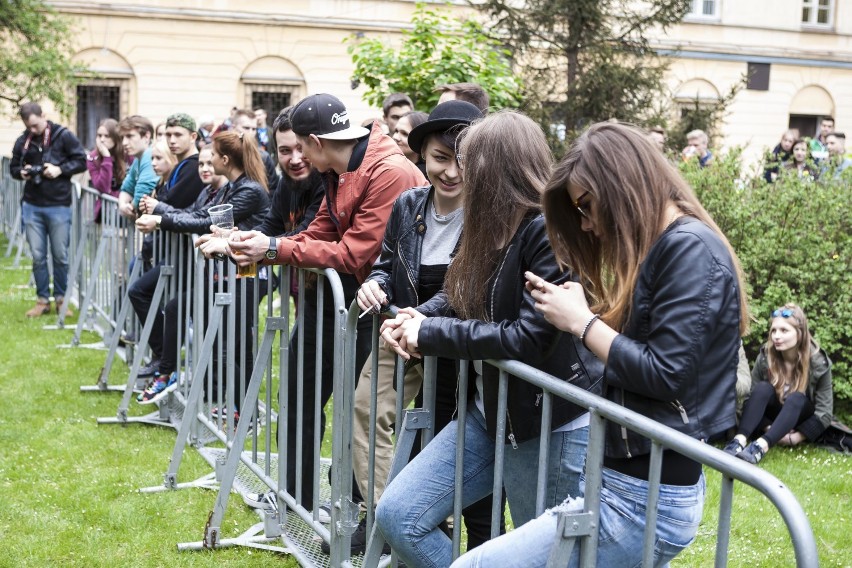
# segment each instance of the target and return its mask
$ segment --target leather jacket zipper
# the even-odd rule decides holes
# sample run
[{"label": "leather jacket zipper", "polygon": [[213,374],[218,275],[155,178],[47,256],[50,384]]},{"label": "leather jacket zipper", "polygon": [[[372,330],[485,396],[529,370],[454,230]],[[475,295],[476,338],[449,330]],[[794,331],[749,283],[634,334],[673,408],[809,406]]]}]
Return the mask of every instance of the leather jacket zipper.
[{"label": "leather jacket zipper", "polygon": [[518,450],[518,445],[515,436],[513,432],[511,417],[509,412],[507,408],[507,418],[509,430],[508,438],[513,449]]},{"label": "leather jacket zipper", "polygon": [[684,407],[679,400],[676,399],[669,404],[679,413],[684,424],[689,424],[689,419],[687,413]]},{"label": "leather jacket zipper", "polygon": [[[628,459],[633,457],[630,451],[628,439],[628,431],[625,426],[621,426],[621,432],[625,447],[626,455]],[[624,391],[625,390],[621,389],[621,402],[622,406],[626,408]]]},{"label": "leather jacket zipper", "polygon": [[[497,283],[501,272],[506,260],[513,245],[511,243],[506,249],[501,262],[495,275],[491,290],[489,317],[491,321],[494,321],[494,303]],[[508,407],[506,412],[509,431],[508,438],[513,449],[518,449],[518,444],[514,435],[510,413],[509,414]]]}]

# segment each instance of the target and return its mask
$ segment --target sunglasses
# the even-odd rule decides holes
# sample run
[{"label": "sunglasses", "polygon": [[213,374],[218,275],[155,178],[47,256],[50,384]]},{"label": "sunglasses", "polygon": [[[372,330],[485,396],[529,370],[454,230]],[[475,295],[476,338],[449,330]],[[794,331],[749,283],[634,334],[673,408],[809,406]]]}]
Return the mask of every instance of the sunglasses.
[{"label": "sunglasses", "polygon": [[589,194],[589,191],[585,191],[578,199],[572,201],[573,205],[577,210],[581,216],[588,219],[590,215],[588,207],[588,203],[581,205],[580,202],[585,196]]},{"label": "sunglasses", "polygon": [[786,309],[777,309],[772,312],[772,318],[778,317],[788,318],[793,315],[793,310],[784,308]]}]

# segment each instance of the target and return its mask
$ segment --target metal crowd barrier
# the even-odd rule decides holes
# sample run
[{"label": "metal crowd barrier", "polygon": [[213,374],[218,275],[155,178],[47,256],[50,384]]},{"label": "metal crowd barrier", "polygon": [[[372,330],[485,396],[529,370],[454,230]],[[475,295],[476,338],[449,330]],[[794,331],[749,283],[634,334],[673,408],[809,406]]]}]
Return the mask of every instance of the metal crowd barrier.
[{"label": "metal crowd barrier", "polygon": [[21,258],[24,252],[26,243],[21,222],[21,204],[23,196],[23,181],[12,178],[9,170],[10,158],[6,157],[0,157],[0,229],[8,240],[5,256],[9,258],[15,250],[14,268],[19,267]]},{"label": "metal crowd barrier", "polygon": [[[540,444],[537,477],[536,516],[544,512],[546,474],[553,397],[563,398],[590,411],[590,430],[585,469],[584,511],[560,515],[559,531],[547,566],[566,567],[574,545],[580,543],[580,566],[595,568],[604,448],[605,422],[611,421],[650,439],[652,443],[646,525],[642,555],[644,567],[653,565],[657,510],[663,450],[671,449],[712,469],[722,473],[722,480],[715,563],[720,568],[727,565],[727,552],[730,535],[734,480],[755,488],[769,500],[781,515],[790,534],[798,567],[817,567],[819,563],[814,536],[804,511],[790,490],[771,474],[708,445],[603,398],[576,387],[542,371],[516,361],[487,360],[482,362],[499,370],[498,402],[491,532],[492,539],[499,534],[503,461],[509,375],[543,389]],[[400,433],[389,478],[393,478],[404,466],[413,444],[416,430],[423,429],[424,441],[433,435],[434,389],[437,368],[436,357],[425,357],[423,385],[426,408],[400,412],[403,388],[401,359],[397,359],[397,425],[396,432]],[[464,452],[464,425],[467,409],[468,365],[461,364],[458,380],[458,423],[455,484],[454,519],[461,519],[462,503],[462,459]],[[372,518],[368,518],[369,541],[363,565],[368,568],[378,567],[384,540],[380,532],[372,529]],[[345,372],[344,399],[354,399],[355,385],[352,372]],[[460,522],[455,522],[453,529],[453,559],[460,554]],[[376,407],[376,366],[374,362],[371,415]],[[349,314],[349,332],[360,310],[353,304]],[[374,457],[374,436],[371,429],[370,440],[371,464]],[[373,494],[372,475],[367,493],[369,501]],[[341,493],[346,497],[347,481],[342,480]],[[374,350],[378,345],[378,338],[374,337]],[[341,443],[351,445],[351,438]]]},{"label": "metal crowd barrier", "polygon": [[[178,434],[162,484],[141,490],[155,492],[197,487],[218,490],[210,517],[199,520],[203,540],[177,545],[183,550],[242,545],[293,554],[303,566],[388,566],[394,559],[381,556],[383,538],[373,527],[373,474],[366,492],[367,527],[371,535],[366,555],[350,558],[350,536],[358,525],[359,508],[353,501],[351,453],[354,391],[356,379],[355,344],[359,308],[345,305],[340,279],[334,271],[300,270],[283,266],[278,290],[274,292],[271,278],[238,278],[233,263],[205,260],[192,245],[192,236],[155,232],[152,264],[159,267],[148,318],[143,322],[116,416],[97,420],[102,424],[142,423],[175,428]],[[564,565],[574,541],[579,542],[582,566],[593,566],[598,537],[594,525],[598,514],[605,420],[613,421],[653,440],[648,525],[643,553],[647,566],[652,552],[662,450],[668,447],[723,474],[715,566],[725,566],[730,532],[734,479],[758,489],[773,503],[788,526],[798,567],[818,565],[815,541],[806,516],[791,492],[775,477],[718,450],[516,361],[485,361],[500,370],[498,414],[504,417],[509,374],[543,389],[542,431],[548,434],[553,396],[587,407],[592,415],[586,470],[586,509],[568,524],[554,549],[553,565]],[[139,243],[121,224],[109,221],[109,212],[100,228],[88,226],[77,235],[81,289],[81,320],[101,319],[102,325],[90,326],[109,340],[106,362],[96,388],[104,391],[123,325],[132,318],[127,288],[115,285],[129,272],[127,262]],[[158,403],[155,411],[139,417],[131,407],[131,398],[142,386],[137,378],[160,305],[170,305],[176,329],[178,388]],[[402,411],[402,365],[397,364],[397,448],[390,474],[391,478],[404,467],[418,429],[425,445],[432,438],[436,371],[435,358],[424,359],[424,408]],[[295,381],[305,392],[304,346],[314,342],[317,361],[330,357],[334,360],[333,419],[331,460],[321,457],[319,388],[294,402],[288,399],[288,382]],[[334,311],[334,345],[322,345],[322,323],[314,337],[299,336],[297,377],[289,377],[291,273],[297,274],[296,323],[302,329],[306,307],[304,296],[307,281],[316,276],[318,323],[324,310]],[[278,497],[277,511],[258,512],[262,520],[237,538],[222,538],[221,527],[233,491],[257,493],[272,489]],[[286,448],[289,412],[303,417],[307,403],[316,411],[313,455],[276,453],[273,441]],[[287,460],[310,461],[314,470],[313,511],[306,508],[300,495],[287,492]],[[190,445],[198,450],[214,471],[198,480],[178,482],[183,452]],[[498,531],[504,445],[496,442],[492,535]],[[466,408],[467,365],[460,365],[459,424],[463,425]],[[545,460],[539,460],[537,513],[544,511]],[[331,502],[331,525],[321,523],[316,509],[325,498]],[[263,334],[259,333],[258,307],[262,290],[268,300]],[[460,521],[453,526],[454,557],[460,553]],[[135,260],[127,285],[143,274],[142,261]],[[454,517],[460,519],[461,499],[459,467]],[[211,416],[212,407],[231,410],[238,406],[242,416],[236,422],[232,411]],[[119,235],[121,254],[107,251],[114,234]],[[83,191],[78,219],[84,218],[90,192]],[[373,371],[371,414],[376,412],[376,375]],[[547,455],[548,435],[540,437],[540,455]],[[317,537],[329,543],[331,555],[322,554]],[[276,339],[279,343],[277,373],[272,364]],[[374,319],[374,350],[378,341],[378,317]],[[463,453],[463,430],[460,426],[458,456]],[[505,418],[498,425],[498,441],[505,426]],[[232,348],[237,340],[251,350]],[[371,455],[376,437],[370,432]],[[303,439],[299,425],[295,437]],[[325,293],[324,279],[332,292]]]}]

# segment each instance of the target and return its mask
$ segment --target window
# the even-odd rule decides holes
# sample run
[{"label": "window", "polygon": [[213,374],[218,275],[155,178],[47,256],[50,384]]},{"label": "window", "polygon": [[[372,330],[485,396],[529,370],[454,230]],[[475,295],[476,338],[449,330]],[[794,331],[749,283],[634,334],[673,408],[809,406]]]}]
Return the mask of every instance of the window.
[{"label": "window", "polygon": [[833,0],[803,0],[802,15],[802,23],[807,26],[824,27],[830,27],[833,23]]},{"label": "window", "polygon": [[94,147],[97,129],[101,120],[108,118],[120,119],[123,115],[121,101],[121,88],[117,81],[100,81],[96,84],[78,85],[76,89],[77,102],[76,107],[76,134],[85,149]]},{"label": "window", "polygon": [[254,90],[263,87],[259,85],[250,85],[251,103],[249,106],[252,110],[262,108],[266,111],[268,124],[271,125],[281,110],[291,105],[291,92],[283,92],[276,90]]},{"label": "window", "polygon": [[747,65],[747,89],[765,91],[769,90],[770,68],[770,64],[762,63],[753,63],[749,62]]},{"label": "window", "polygon": [[721,0],[692,0],[691,5],[686,17],[689,20],[718,20],[719,16],[719,5]]}]

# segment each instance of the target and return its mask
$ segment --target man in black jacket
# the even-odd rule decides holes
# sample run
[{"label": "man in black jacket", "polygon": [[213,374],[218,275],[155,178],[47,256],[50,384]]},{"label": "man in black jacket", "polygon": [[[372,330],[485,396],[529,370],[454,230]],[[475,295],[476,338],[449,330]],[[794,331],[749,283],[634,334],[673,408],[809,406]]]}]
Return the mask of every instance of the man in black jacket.
[{"label": "man in black jacket", "polygon": [[47,263],[47,251],[49,245],[53,262],[53,294],[58,312],[62,305],[66,291],[68,268],[68,249],[70,242],[72,214],[71,210],[72,196],[71,176],[86,170],[86,154],[77,137],[64,127],[47,120],[38,104],[31,102],[22,105],[19,114],[26,128],[14,145],[10,168],[12,178],[25,180],[22,208],[22,220],[27,240],[33,259],[33,271],[37,292],[37,304],[26,313],[27,317],[39,317],[50,312],[50,278]]}]

